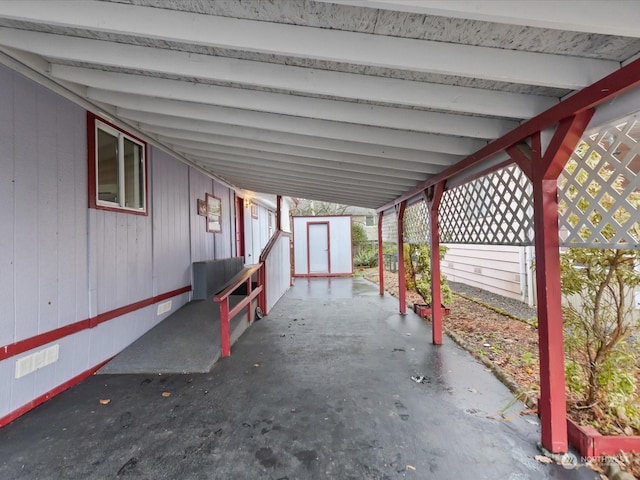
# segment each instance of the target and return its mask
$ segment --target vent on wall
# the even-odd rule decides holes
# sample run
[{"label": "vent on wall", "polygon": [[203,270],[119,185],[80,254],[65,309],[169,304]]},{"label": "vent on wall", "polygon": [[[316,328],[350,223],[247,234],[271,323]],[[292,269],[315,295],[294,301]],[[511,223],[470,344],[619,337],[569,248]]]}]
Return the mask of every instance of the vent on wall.
[{"label": "vent on wall", "polygon": [[18,379],[57,361],[59,357],[59,344],[54,345],[16,360],[15,369],[15,378]]},{"label": "vent on wall", "polygon": [[172,307],[172,302],[170,299],[169,301],[162,303],[157,306],[157,314],[158,316],[170,311]]}]

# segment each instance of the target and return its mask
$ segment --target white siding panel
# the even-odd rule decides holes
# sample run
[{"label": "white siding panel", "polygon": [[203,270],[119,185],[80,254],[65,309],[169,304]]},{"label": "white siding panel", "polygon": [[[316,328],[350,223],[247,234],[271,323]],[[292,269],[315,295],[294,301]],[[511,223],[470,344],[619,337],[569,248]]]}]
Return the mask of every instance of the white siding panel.
[{"label": "white siding panel", "polygon": [[230,201],[230,189],[214,181],[213,184],[213,195],[221,199],[221,210],[222,214],[221,225],[221,232],[213,234],[215,245],[215,258],[218,259],[233,257],[233,242],[235,227],[233,212],[234,205],[232,198]]},{"label": "white siding panel", "polygon": [[330,242],[331,274],[338,274],[353,273],[351,227],[351,217],[327,217],[330,222]]},{"label": "white siding panel", "polygon": [[[44,366],[27,376],[34,376],[34,382],[35,396],[37,397],[45,393],[50,391],[59,384],[56,380],[56,370],[57,362]],[[34,351],[38,351],[53,345],[53,343],[39,347]]]},{"label": "white siding panel", "polygon": [[[75,376],[74,371],[74,347],[75,345],[74,336],[68,336],[50,344],[51,345],[59,344],[59,356],[58,361],[53,364],[54,368],[54,375],[52,375],[54,386],[62,384],[69,379]],[[47,391],[54,387],[51,387],[45,391]]]},{"label": "white siding panel", "polygon": [[[58,293],[58,326],[66,325],[87,317],[88,313],[86,306],[87,287],[86,236],[86,173],[86,145],[84,141],[85,151],[83,158],[76,157],[75,137],[85,137],[80,134],[85,123],[79,124],[85,113],[68,102],[59,101],[57,105],[56,117],[57,171],[57,198],[58,208],[57,212],[58,222],[57,241],[58,253],[57,263]],[[78,236],[77,222],[84,230],[81,237]],[[78,216],[78,210],[82,210],[83,216]]]},{"label": "white siding panel", "polygon": [[[14,112],[15,194],[15,264],[16,340],[24,339],[38,334],[38,255],[39,251],[38,238],[40,231],[38,224],[38,177],[37,110],[37,87],[30,81],[14,81]],[[17,393],[19,398],[25,397],[24,382],[20,382]]]},{"label": "white siding panel", "polygon": [[84,330],[72,336],[73,346],[72,373],[71,377],[76,376],[90,368],[91,330]]},{"label": "white siding panel", "polygon": [[[87,206],[88,176],[87,153],[86,120],[86,112],[78,106],[65,101],[61,101],[65,114],[63,118],[68,119],[69,131],[65,136],[73,142],[73,154],[75,167],[75,177],[65,177],[69,181],[73,181],[73,187],[66,185],[69,189],[73,188],[76,199],[72,208],[68,207],[69,213],[73,212],[75,229],[74,256],[76,291],[76,315],[75,320],[80,320],[90,316],[90,309],[89,296],[87,290],[90,281],[89,276],[90,270],[88,260],[90,258],[88,249],[89,243],[88,232],[90,232],[88,222],[89,218]],[[68,264],[64,267],[70,268]]]},{"label": "white siding panel", "polygon": [[0,362],[0,385],[4,386],[0,390],[0,418],[11,412],[11,396],[14,373],[14,359],[7,359]]},{"label": "white siding panel", "polygon": [[174,160],[163,152],[153,149],[153,209],[154,239],[153,243],[154,253],[154,276],[157,282],[157,293],[160,294],[180,288],[190,284],[191,275],[190,271],[189,192],[188,166]]},{"label": "white siding panel", "polygon": [[103,313],[153,296],[152,283],[152,255],[150,227],[150,216],[133,215],[124,213],[96,210],[96,226],[95,235],[91,235],[91,241],[96,243],[97,271],[97,314]]},{"label": "white siding panel", "polygon": [[266,273],[267,295],[267,310],[270,311],[280,298],[290,288],[290,237],[282,236],[274,247],[271,254],[265,263]]},{"label": "white siding panel", "polygon": [[463,283],[515,299],[521,299],[520,272],[520,247],[510,246],[458,245],[445,245],[448,249],[442,264],[442,271],[450,281]]},{"label": "white siding panel", "polygon": [[198,215],[197,208],[197,199],[205,200],[205,193],[213,193],[213,183],[211,179],[194,169],[190,169],[189,173],[190,189],[190,197],[189,204],[190,210],[192,262],[211,260],[215,258],[214,245],[214,234],[206,232],[206,226],[205,217]]},{"label": "white siding panel", "polygon": [[37,397],[35,386],[36,386],[35,378],[35,374],[29,374],[18,379],[14,379],[15,369],[15,362],[28,354],[28,352],[21,355],[8,359],[12,366],[11,376],[12,380],[12,387],[10,407],[11,411],[18,409],[32,400]]},{"label": "white siding panel", "polygon": [[37,140],[38,187],[34,195],[38,202],[38,208],[34,211],[37,228],[38,251],[36,257],[38,261],[37,292],[38,316],[39,320],[38,333],[43,333],[54,329],[58,327],[58,233],[58,209],[57,196],[58,186],[57,145],[57,120],[56,98],[43,87],[37,87]]},{"label": "white siding panel", "polygon": [[306,229],[307,219],[303,217],[293,217],[294,252],[294,262],[295,274],[302,275],[308,274],[307,255],[308,257],[307,228]]},{"label": "white siding panel", "polygon": [[[15,321],[16,315],[14,299],[15,287],[14,282],[15,244],[14,240],[15,230],[15,198],[14,127],[13,74],[4,67],[0,66],[0,91],[7,92],[0,95],[0,223],[0,286],[0,346],[15,342]],[[9,398],[7,393],[0,388],[0,416],[4,408],[8,409]],[[0,385],[5,385],[4,381],[5,375],[0,363]]]}]

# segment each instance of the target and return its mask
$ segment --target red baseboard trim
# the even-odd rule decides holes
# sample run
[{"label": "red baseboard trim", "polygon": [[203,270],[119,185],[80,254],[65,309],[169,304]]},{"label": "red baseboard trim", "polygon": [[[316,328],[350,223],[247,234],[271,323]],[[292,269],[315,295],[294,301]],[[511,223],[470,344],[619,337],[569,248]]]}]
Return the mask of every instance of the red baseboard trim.
[{"label": "red baseboard trim", "polygon": [[176,296],[191,291],[192,287],[190,285],[122,307],[70,324],[45,333],[41,334],[7,345],[0,347],[0,361],[4,360],[76,333],[89,328],[93,328],[102,323]]},{"label": "red baseboard trim", "polygon": [[0,418],[0,428],[7,425],[21,416],[57,395],[77,384],[92,375],[114,357],[112,357],[83,372],[51,390],[4,416]]}]

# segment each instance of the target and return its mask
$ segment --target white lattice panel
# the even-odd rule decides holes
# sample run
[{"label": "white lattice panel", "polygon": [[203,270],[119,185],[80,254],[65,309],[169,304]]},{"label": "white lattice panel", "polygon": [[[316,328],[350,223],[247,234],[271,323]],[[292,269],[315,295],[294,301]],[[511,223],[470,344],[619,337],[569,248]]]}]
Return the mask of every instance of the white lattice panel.
[{"label": "white lattice panel", "polygon": [[533,204],[531,183],[517,165],[513,164],[483,177],[445,192],[439,210],[440,238],[443,243],[508,245],[531,245],[533,241]]},{"label": "white lattice panel", "polygon": [[637,114],[583,137],[558,180],[559,220],[563,245],[584,247],[640,249],[640,121]]},{"label": "white lattice panel", "polygon": [[406,208],[404,215],[404,242],[410,244],[431,244],[430,225],[430,213],[428,205],[425,201],[421,201]]},{"label": "white lattice panel", "polygon": [[397,243],[398,239],[397,220],[397,214],[394,212],[390,214],[385,214],[382,219],[382,232],[383,242]]}]

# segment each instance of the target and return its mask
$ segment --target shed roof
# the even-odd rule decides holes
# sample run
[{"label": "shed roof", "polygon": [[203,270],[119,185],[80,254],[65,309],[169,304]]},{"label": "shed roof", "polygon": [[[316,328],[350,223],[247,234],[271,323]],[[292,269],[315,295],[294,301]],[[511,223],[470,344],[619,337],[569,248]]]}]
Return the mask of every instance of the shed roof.
[{"label": "shed roof", "polygon": [[632,63],[640,52],[640,3],[623,1],[511,1],[507,10],[500,1],[326,1],[202,0],[38,1],[0,3],[0,62],[19,64],[50,79],[103,114],[121,120],[182,159],[241,189],[375,208],[388,204],[582,89]]}]

